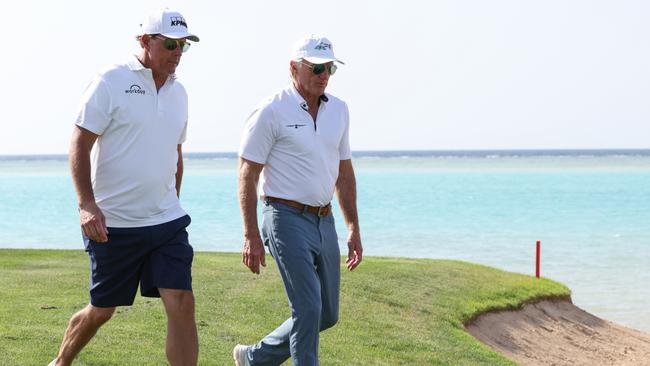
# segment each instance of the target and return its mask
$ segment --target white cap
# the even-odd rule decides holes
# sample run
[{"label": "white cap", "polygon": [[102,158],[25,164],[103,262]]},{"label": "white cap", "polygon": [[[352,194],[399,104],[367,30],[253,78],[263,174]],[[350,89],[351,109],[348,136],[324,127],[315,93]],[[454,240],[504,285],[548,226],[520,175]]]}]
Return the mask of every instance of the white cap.
[{"label": "white cap", "polygon": [[152,34],[159,34],[165,37],[175,39],[187,38],[192,41],[198,42],[200,38],[188,32],[187,24],[184,17],[179,12],[170,10],[166,8],[153,12],[145,18],[143,22],[140,26],[140,30],[139,35]]},{"label": "white cap", "polygon": [[292,52],[292,59],[295,60],[303,59],[314,64],[321,64],[333,61],[343,64],[345,63],[338,59],[334,55],[332,43],[327,38],[316,35],[309,35],[297,41]]}]

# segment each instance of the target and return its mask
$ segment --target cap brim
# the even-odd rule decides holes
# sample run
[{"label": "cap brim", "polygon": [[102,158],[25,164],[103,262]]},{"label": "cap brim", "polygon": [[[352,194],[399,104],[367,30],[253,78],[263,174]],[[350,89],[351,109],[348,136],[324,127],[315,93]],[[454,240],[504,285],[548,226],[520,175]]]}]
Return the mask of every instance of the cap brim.
[{"label": "cap brim", "polygon": [[185,32],[170,32],[172,33],[167,33],[161,34],[162,36],[173,39],[180,39],[185,38],[192,41],[197,42],[199,42],[199,38],[195,35]]},{"label": "cap brim", "polygon": [[340,60],[333,58],[310,57],[304,57],[303,59],[313,64],[322,64],[330,62],[336,62],[342,64],[346,64]]}]

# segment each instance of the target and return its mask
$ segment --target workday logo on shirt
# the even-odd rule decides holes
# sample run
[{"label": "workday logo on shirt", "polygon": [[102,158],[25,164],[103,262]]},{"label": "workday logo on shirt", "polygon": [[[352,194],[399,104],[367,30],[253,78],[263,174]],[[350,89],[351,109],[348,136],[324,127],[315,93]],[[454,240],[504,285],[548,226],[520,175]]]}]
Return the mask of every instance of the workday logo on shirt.
[{"label": "workday logo on shirt", "polygon": [[125,93],[128,94],[139,94],[143,95],[145,94],[145,90],[142,89],[139,85],[135,84],[132,84],[129,89],[125,90]]}]

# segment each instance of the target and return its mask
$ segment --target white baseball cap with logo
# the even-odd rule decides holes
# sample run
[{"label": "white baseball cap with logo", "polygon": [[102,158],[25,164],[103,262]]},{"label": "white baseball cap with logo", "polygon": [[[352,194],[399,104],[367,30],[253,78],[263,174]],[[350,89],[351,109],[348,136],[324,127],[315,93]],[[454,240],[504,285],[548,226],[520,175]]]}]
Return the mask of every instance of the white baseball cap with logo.
[{"label": "white baseball cap with logo", "polygon": [[292,59],[295,60],[303,59],[313,64],[320,64],[335,61],[341,64],[345,63],[338,59],[334,55],[332,42],[327,38],[317,35],[311,35],[303,38],[296,42],[292,54]]},{"label": "white baseball cap with logo", "polygon": [[152,34],[159,34],[165,37],[175,39],[187,38],[192,41],[199,42],[199,37],[188,32],[187,22],[186,22],[184,17],[178,12],[165,8],[156,11],[147,16],[141,25],[139,35]]}]

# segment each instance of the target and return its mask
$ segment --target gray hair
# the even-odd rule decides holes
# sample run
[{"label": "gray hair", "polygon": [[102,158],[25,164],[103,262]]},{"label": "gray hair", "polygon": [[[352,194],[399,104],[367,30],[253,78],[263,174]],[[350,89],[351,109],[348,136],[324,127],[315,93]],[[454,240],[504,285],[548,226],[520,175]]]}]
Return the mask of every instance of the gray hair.
[{"label": "gray hair", "polygon": [[[302,62],[303,58],[296,58],[289,61],[292,63],[297,63],[296,67],[302,67]],[[295,76],[291,70],[290,68],[290,77],[292,81],[295,81]]]}]

